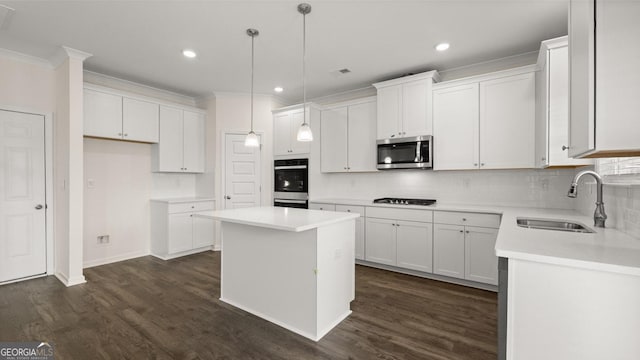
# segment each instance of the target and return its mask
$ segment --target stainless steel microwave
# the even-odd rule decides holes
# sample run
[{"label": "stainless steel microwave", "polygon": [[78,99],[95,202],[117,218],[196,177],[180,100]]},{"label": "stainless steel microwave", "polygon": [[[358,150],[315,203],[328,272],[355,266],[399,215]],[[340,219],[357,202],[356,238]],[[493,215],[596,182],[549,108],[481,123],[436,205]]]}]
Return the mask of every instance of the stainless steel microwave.
[{"label": "stainless steel microwave", "polygon": [[395,138],[380,140],[377,141],[377,168],[381,170],[396,169],[431,169],[433,165],[432,159],[433,151],[432,135],[403,138]]}]

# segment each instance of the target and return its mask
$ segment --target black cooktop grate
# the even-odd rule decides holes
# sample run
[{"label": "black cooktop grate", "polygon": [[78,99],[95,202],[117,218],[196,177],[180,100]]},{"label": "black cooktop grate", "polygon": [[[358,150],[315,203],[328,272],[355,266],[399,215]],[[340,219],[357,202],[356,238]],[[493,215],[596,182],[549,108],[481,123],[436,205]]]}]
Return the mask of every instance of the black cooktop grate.
[{"label": "black cooktop grate", "polygon": [[420,199],[398,198],[380,198],[374,200],[373,203],[391,204],[408,205],[414,205],[427,206],[435,204],[437,200],[429,199]]}]

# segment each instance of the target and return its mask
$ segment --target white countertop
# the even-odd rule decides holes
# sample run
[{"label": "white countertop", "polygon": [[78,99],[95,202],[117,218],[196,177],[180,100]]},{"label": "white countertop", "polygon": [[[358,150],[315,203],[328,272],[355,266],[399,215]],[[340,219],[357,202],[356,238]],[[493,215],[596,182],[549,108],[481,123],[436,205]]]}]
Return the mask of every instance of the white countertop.
[{"label": "white countertop", "polygon": [[163,202],[171,204],[172,203],[182,203],[195,202],[210,201],[214,201],[216,200],[212,198],[202,197],[181,197],[177,198],[152,198],[151,201],[159,202]]},{"label": "white countertop", "polygon": [[298,232],[309,230],[339,222],[358,218],[360,214],[340,212],[329,212],[325,211],[280,207],[254,207],[250,208],[244,208],[214,211],[207,211],[199,212],[193,215],[200,217],[209,218],[226,222],[262,227],[279,230]]},{"label": "white countertop", "polygon": [[[497,256],[525,260],[627,274],[640,276],[640,240],[632,237],[612,228],[594,228],[592,216],[586,216],[574,210],[549,209],[484,205],[446,204],[439,203],[429,206],[415,206],[380,204],[374,204],[369,200],[329,199],[317,199],[309,202],[362,206],[391,207],[443,211],[475,212],[501,214],[502,218],[495,247]],[[581,223],[596,232],[591,234],[524,228],[517,226],[516,219],[520,217],[559,220],[567,220]]]}]

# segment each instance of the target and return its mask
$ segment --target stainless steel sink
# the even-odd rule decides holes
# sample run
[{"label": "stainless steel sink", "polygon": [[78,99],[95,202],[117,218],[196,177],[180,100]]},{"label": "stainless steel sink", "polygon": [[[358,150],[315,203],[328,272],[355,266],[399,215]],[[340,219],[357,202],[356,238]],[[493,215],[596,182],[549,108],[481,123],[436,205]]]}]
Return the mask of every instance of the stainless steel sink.
[{"label": "stainless steel sink", "polygon": [[561,231],[571,232],[586,233],[596,233],[594,231],[584,225],[579,223],[561,220],[539,219],[517,218],[517,225],[521,227],[535,229],[539,229]]}]

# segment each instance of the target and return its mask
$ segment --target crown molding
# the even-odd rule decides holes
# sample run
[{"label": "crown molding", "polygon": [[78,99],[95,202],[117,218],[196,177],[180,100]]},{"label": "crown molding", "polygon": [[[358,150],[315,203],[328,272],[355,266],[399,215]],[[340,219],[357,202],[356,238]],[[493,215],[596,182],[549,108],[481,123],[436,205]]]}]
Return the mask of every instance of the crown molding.
[{"label": "crown molding", "polygon": [[54,54],[50,59],[50,61],[54,68],[58,67],[67,59],[74,59],[82,61],[82,62],[93,55],[89,53],[85,52],[65,46],[61,46]]},{"label": "crown molding", "polygon": [[41,58],[25,54],[10,50],[2,48],[0,48],[0,57],[10,59],[19,62],[26,63],[47,68],[49,69],[53,69],[51,62],[46,59]]}]

